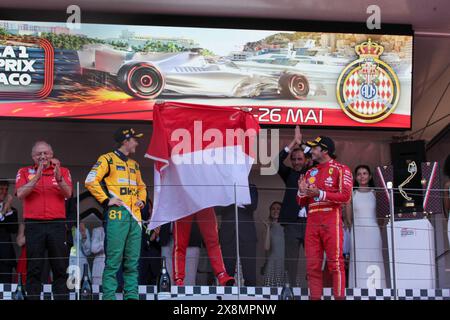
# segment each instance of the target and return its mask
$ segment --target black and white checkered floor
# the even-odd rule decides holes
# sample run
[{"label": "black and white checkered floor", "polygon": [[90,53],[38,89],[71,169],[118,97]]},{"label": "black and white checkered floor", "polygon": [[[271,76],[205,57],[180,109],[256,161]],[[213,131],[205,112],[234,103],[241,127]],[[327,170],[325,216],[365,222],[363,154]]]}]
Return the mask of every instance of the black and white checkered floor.
[{"label": "black and white checkered floor", "polygon": [[[171,291],[171,299],[190,300],[278,300],[282,289],[281,287],[241,287],[240,290],[236,287],[196,286],[188,286],[182,287],[172,286]],[[397,297],[394,296],[394,290],[390,289],[356,289],[346,289],[346,294],[347,300],[392,300],[396,299],[401,300],[450,300],[450,289],[397,289]],[[139,296],[140,300],[156,300],[156,286],[139,286]],[[16,284],[0,284],[0,300],[12,300],[12,295],[16,288]],[[308,289],[293,287],[294,297],[297,300],[308,300]],[[51,285],[44,285],[44,289],[41,295],[41,300],[49,300],[53,299]],[[99,286],[93,285],[94,300],[100,300],[102,295]],[[331,288],[324,288],[324,300],[332,300]],[[71,293],[71,300],[75,300],[75,294]],[[117,298],[121,299],[122,294],[117,294]]]}]

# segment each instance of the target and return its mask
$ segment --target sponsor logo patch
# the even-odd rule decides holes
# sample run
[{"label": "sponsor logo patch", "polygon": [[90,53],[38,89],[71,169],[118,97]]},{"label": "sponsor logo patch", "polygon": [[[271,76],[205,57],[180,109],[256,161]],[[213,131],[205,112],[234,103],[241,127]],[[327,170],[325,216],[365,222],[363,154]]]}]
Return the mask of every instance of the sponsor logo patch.
[{"label": "sponsor logo patch", "polygon": [[93,165],[92,169],[97,169],[101,164],[101,163],[99,160],[98,163],[97,161],[95,165],[94,163],[94,167]]},{"label": "sponsor logo patch", "polygon": [[87,176],[87,177],[85,181],[85,183],[90,183],[95,181],[96,175],[96,171],[91,171]]},{"label": "sponsor logo patch", "polygon": [[413,229],[406,228],[402,228],[401,231],[401,237],[412,236],[416,235],[415,234],[415,230]]},{"label": "sponsor logo patch", "polygon": [[333,180],[331,176],[329,176],[325,181],[325,185],[330,187],[331,186],[333,185]]},{"label": "sponsor logo patch", "polygon": [[126,171],[125,166],[121,166],[117,165],[116,168],[118,171]]}]

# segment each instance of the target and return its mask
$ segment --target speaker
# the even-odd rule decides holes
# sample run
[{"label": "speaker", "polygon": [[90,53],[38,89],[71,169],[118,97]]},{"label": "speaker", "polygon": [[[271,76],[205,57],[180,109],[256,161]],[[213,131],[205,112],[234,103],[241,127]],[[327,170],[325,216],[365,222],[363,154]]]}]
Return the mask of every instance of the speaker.
[{"label": "speaker", "polygon": [[415,141],[411,141],[396,143],[391,143],[390,146],[391,160],[393,165],[400,165],[404,163],[409,160],[415,161],[418,165],[426,161],[425,140],[417,140]]},{"label": "speaker", "polygon": [[422,177],[422,171],[421,166],[423,162],[426,162],[425,147],[425,141],[421,140],[412,141],[397,143],[391,143],[390,147],[391,153],[391,157],[394,173],[394,186],[395,190],[394,197],[394,204],[396,213],[403,214],[423,212],[423,193],[420,189],[424,188],[421,183]]}]

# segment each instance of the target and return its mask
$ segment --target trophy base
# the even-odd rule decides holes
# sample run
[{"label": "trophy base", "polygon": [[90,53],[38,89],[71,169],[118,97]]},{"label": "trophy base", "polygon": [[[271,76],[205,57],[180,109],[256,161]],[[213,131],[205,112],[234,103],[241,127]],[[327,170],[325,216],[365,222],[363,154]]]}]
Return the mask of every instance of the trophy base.
[{"label": "trophy base", "polygon": [[415,202],[413,201],[405,201],[404,203],[404,207],[408,208],[412,208],[415,207]]},{"label": "trophy base", "polygon": [[426,213],[421,206],[414,205],[410,205],[406,206],[406,203],[403,203],[401,207],[395,207],[395,215],[396,219],[405,220],[410,220],[421,219],[425,217]]}]

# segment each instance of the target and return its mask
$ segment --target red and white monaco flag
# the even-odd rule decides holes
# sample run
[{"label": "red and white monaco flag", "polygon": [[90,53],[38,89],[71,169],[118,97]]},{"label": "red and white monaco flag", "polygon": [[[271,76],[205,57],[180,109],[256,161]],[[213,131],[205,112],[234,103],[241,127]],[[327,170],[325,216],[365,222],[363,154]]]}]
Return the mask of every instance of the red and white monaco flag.
[{"label": "red and white monaco flag", "polygon": [[155,187],[153,212],[149,228],[153,229],[161,225],[190,215],[202,209],[215,206],[225,206],[236,203],[240,206],[251,203],[248,181],[248,176],[255,158],[254,145],[260,127],[252,114],[235,107],[220,107],[166,102],[161,104],[155,104],[153,112],[153,132],[151,141],[145,156],[155,160]]}]

